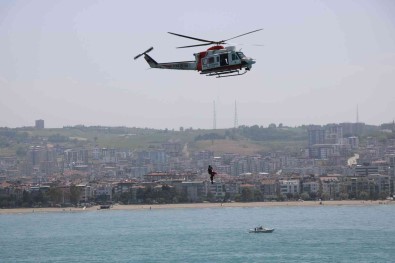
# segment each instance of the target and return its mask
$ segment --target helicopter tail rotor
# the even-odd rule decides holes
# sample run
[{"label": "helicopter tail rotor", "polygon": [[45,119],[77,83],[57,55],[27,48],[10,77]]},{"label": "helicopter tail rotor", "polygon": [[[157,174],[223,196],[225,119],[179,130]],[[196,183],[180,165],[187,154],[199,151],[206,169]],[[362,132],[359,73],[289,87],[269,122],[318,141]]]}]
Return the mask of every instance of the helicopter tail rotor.
[{"label": "helicopter tail rotor", "polygon": [[134,61],[135,60],[142,56],[142,55],[146,55],[144,54],[148,53],[153,50],[153,47],[151,47],[144,52],[140,54],[138,54],[138,55],[134,57]]}]

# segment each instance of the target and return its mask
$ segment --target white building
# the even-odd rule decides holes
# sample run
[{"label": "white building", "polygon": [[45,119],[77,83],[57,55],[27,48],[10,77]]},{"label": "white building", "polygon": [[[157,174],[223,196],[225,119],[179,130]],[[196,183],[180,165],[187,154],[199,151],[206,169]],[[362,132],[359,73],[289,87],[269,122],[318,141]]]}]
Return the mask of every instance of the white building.
[{"label": "white building", "polygon": [[317,193],[319,190],[319,183],[314,181],[310,181],[312,182],[304,182],[303,185],[303,192],[312,193]]},{"label": "white building", "polygon": [[280,180],[280,192],[282,195],[291,194],[296,194],[300,193],[300,181],[298,180]]}]

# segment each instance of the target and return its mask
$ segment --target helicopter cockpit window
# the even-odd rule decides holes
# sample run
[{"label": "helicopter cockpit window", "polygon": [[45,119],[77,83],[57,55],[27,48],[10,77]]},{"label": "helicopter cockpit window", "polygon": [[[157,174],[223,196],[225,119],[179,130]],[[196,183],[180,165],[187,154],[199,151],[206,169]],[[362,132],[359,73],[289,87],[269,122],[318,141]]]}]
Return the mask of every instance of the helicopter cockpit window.
[{"label": "helicopter cockpit window", "polygon": [[239,60],[239,58],[236,53],[232,53],[232,60],[234,61],[235,60]]},{"label": "helicopter cockpit window", "polygon": [[214,58],[215,59],[214,57],[210,57],[209,59],[208,57],[208,64],[216,63],[215,62]]},{"label": "helicopter cockpit window", "polygon": [[238,57],[241,59],[245,58],[245,54],[244,56],[243,52],[237,52]]}]

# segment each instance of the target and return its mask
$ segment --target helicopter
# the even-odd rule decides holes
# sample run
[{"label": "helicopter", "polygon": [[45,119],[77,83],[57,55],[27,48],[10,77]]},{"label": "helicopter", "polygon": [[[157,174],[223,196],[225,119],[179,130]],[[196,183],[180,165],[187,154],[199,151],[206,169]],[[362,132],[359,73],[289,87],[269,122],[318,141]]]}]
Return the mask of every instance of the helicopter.
[{"label": "helicopter", "polygon": [[[198,44],[178,47],[176,48],[186,48],[213,45],[205,51],[194,53],[195,61],[184,61],[160,63],[156,62],[148,53],[152,51],[154,47],[151,47],[144,52],[134,57],[135,60],[142,56],[143,56],[151,68],[169,69],[178,70],[197,70],[202,74],[208,76],[216,76],[217,78],[243,75],[252,69],[252,65],[257,62],[253,59],[245,56],[243,52],[237,51],[235,46],[229,46],[225,47],[223,46],[227,41],[249,34],[262,30],[263,29],[258,29],[227,39],[218,41],[214,41],[202,39],[170,32],[168,33],[173,35],[206,43],[202,44]],[[245,72],[240,72],[243,68]]]}]

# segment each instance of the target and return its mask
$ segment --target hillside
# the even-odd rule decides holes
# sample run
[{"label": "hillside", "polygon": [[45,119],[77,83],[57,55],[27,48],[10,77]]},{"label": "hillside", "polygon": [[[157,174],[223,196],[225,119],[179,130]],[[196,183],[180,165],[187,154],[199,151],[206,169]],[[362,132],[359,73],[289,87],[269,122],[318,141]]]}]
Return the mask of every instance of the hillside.
[{"label": "hillside", "polygon": [[49,143],[55,145],[61,145],[65,147],[84,147],[96,145],[100,147],[127,149],[139,149],[160,148],[164,142],[179,142],[183,144],[187,144],[190,151],[210,150],[216,153],[226,153],[253,154],[265,151],[297,149],[306,145],[307,135],[305,130],[301,128],[266,128],[254,126],[250,127],[243,126],[237,129],[198,130],[188,129],[182,131],[119,127],[103,127],[97,126],[91,127],[77,126],[54,129],[46,129],[22,128],[11,129],[7,128],[0,128],[0,156],[5,156],[18,155],[23,156],[29,146],[36,145],[43,145]]}]

